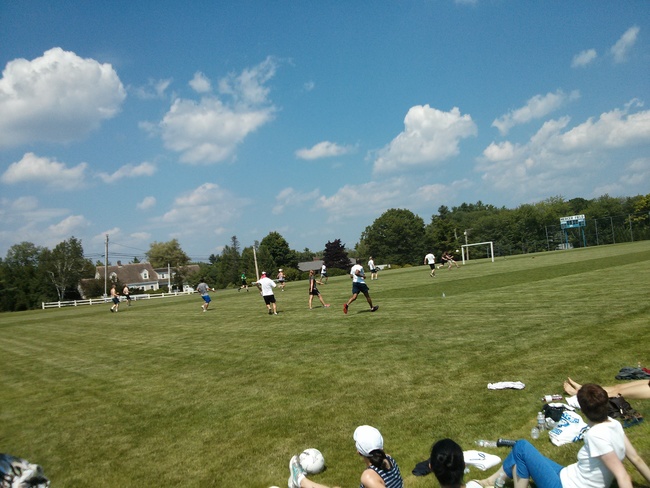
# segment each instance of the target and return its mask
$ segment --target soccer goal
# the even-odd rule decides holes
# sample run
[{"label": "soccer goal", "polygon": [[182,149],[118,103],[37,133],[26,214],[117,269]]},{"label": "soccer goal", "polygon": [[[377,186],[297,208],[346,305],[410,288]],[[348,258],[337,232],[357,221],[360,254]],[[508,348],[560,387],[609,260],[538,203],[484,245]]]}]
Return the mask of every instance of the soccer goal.
[{"label": "soccer goal", "polygon": [[491,257],[491,261],[494,262],[493,241],[489,241],[483,242],[478,243],[468,244],[461,245],[462,257],[462,263],[465,264],[466,258],[467,253],[467,260],[469,260],[469,254],[468,249],[469,247],[484,246],[489,245],[489,256]]}]

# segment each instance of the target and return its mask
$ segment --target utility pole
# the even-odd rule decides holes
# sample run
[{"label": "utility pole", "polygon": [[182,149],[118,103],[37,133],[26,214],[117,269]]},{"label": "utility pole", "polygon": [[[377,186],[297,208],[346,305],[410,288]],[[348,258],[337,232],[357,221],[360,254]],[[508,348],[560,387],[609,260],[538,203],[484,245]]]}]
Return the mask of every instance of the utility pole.
[{"label": "utility pole", "polygon": [[107,278],[108,256],[108,246],[109,238],[108,234],[106,234],[105,245],[105,260],[104,281],[104,297],[107,297]]}]

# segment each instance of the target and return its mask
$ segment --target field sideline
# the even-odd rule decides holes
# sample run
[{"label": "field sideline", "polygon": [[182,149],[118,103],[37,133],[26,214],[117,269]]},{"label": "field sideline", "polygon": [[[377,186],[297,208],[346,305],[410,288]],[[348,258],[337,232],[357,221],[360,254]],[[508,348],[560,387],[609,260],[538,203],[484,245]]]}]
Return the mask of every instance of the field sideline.
[{"label": "field sideline", "polygon": [[[287,486],[289,456],[311,446],[323,451],[329,470],[313,479],[326,485],[358,486],[362,465],[351,438],[355,426],[368,423],[382,430],[387,450],[398,460],[407,487],[437,487],[434,477],[415,478],[410,472],[417,462],[424,460],[433,441],[450,436],[469,450],[477,438],[529,438],[543,394],[560,393],[563,379],[570,374],[576,381],[609,384],[622,366],[649,365],[650,241],[632,243],[474,261],[459,269],[440,269],[432,280],[428,266],[386,270],[368,284],[378,311],[370,314],[363,296],[352,305],[346,317],[341,310],[352,289],[349,277],[335,277],[319,287],[330,308],[307,309],[307,281],[288,283],[283,293],[276,289],[279,316],[268,316],[259,293],[229,290],[214,292],[210,311],[201,313],[199,295],[122,304],[118,314],[109,314],[109,304],[2,314],[0,356],[0,450],[41,464],[54,487],[202,486],[267,488],[272,485]],[[650,464],[650,402],[631,402],[647,421],[626,431],[644,459]],[[544,435],[534,442],[542,452],[565,464],[573,463],[579,444],[556,447]],[[525,390],[487,391],[487,383],[508,380],[525,382]],[[467,479],[486,476],[473,468]],[[485,449],[504,458],[506,449]],[[629,466],[638,487],[642,478]]]}]

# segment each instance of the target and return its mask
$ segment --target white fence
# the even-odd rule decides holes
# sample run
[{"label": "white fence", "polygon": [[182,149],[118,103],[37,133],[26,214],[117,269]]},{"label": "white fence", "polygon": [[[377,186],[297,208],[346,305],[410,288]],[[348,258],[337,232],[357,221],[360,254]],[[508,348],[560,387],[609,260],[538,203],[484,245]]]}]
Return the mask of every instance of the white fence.
[{"label": "white fence", "polygon": [[[42,309],[55,308],[60,308],[72,306],[103,304],[111,302],[111,297],[103,297],[99,298],[82,300],[60,301],[54,302],[42,302]],[[185,291],[183,292],[177,292],[157,294],[147,294],[131,295],[131,299],[135,301],[138,300],[144,300],[162,298],[167,298],[185,295],[190,295],[194,293],[193,291]],[[120,296],[120,301],[126,301],[126,297]]]}]

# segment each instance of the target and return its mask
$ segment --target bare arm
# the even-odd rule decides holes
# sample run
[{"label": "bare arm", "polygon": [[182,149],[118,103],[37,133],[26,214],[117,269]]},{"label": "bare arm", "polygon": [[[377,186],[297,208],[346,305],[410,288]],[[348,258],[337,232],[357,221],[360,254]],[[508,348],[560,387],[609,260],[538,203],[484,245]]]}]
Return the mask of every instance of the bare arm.
[{"label": "bare arm", "polygon": [[625,441],[626,457],[635,467],[640,474],[650,483],[650,469],[643,459],[639,456],[636,450],[631,443],[625,435]]},{"label": "bare arm", "polygon": [[361,482],[365,488],[385,488],[385,484],[382,478],[376,472],[371,469],[365,469],[361,477]]},{"label": "bare arm", "polygon": [[619,488],[633,488],[632,481],[623,464],[616,455],[614,451],[610,451],[600,457],[607,468],[614,474]]}]

